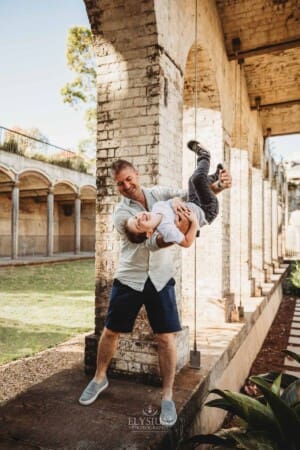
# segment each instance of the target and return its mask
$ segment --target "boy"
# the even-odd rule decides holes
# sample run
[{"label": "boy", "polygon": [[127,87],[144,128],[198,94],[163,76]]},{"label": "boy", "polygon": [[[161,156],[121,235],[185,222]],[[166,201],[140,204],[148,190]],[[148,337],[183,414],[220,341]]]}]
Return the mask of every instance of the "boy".
[{"label": "boy", "polygon": [[[132,243],[141,243],[153,234],[156,229],[159,232],[165,242],[176,243],[183,247],[187,247],[191,246],[197,234],[198,226],[202,226],[213,221],[217,215],[219,210],[218,201],[211,189],[209,181],[208,174],[210,163],[210,153],[197,141],[193,140],[188,142],[188,148],[198,155],[197,162],[197,166],[189,181],[188,192],[188,202],[184,203],[178,198],[165,201],[160,201],[154,204],[151,212],[142,212],[128,219],[125,225],[125,231],[128,238]],[[175,210],[182,212],[190,220],[190,227],[185,235],[175,226]],[[217,172],[223,169],[222,165],[218,163]]]}]

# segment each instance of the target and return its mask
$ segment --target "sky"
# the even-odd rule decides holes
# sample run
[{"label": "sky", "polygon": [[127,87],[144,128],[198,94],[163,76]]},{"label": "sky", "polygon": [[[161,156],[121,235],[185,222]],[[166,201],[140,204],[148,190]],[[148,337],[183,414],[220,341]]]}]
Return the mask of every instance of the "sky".
[{"label": "sky", "polygon": [[74,111],[69,105],[62,102],[60,90],[65,83],[73,80],[74,74],[67,68],[65,55],[68,29],[72,26],[77,25],[89,26],[88,20],[83,0],[0,0],[0,68],[0,125],[9,128],[17,125],[24,129],[36,127],[54,144],[66,148],[74,148],[79,140],[87,137],[82,112]]},{"label": "sky", "polygon": [[272,148],[272,154],[278,163],[281,159],[285,160],[289,160],[300,161],[300,134],[290,134],[292,135],[280,136],[274,137],[269,140],[273,143]]},{"label": "sky", "polygon": [[[83,112],[73,110],[69,105],[62,102],[60,90],[65,83],[73,80],[74,74],[67,68],[65,55],[67,34],[69,27],[76,25],[90,26],[88,20],[83,0],[0,0],[0,46],[1,50],[0,77],[0,125],[8,128],[18,126],[24,129],[37,128],[45,135],[52,144],[75,150],[77,145],[78,141],[87,137],[87,132],[84,125]],[[273,138],[275,155],[277,159],[283,158],[300,160],[300,134],[283,137]]]}]

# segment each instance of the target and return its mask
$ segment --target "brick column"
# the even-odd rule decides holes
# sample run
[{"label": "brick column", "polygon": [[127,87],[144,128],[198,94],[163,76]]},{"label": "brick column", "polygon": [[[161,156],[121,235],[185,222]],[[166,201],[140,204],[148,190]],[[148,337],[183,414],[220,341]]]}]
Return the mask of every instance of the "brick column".
[{"label": "brick column", "polygon": [[251,263],[252,268],[251,275],[254,280],[254,295],[261,295],[261,287],[264,280],[263,255],[263,189],[262,170],[257,168],[252,167],[251,171],[252,179],[252,265]]},{"label": "brick column", "polygon": [[52,186],[49,190],[47,198],[47,256],[51,256],[53,255],[54,235],[54,193],[53,188]]},{"label": "brick column", "polygon": [[16,180],[12,190],[12,202],[11,229],[11,258],[13,259],[17,259],[18,255],[18,239],[19,235],[18,231],[19,227],[19,183],[17,178]]},{"label": "brick column", "polygon": [[[100,11],[93,0],[86,0],[94,33],[96,37],[96,49],[98,69],[98,115],[97,138],[97,191],[96,214],[96,267],[95,334],[86,338],[85,365],[86,371],[93,373],[95,366],[96,351],[98,339],[104,326],[113,276],[117,265],[119,250],[119,235],[113,228],[111,215],[119,199],[117,191],[110,176],[110,167],[113,160],[123,158],[133,162],[139,171],[143,185],[163,184],[180,186],[181,123],[182,113],[180,100],[183,81],[180,68],[164,52],[163,48],[158,45],[154,8],[154,4],[150,3],[146,5],[142,2],[113,1]],[[152,334],[143,310],[138,319],[133,334],[121,336],[120,344],[112,366],[115,372],[154,377],[158,375],[158,361]],[[185,343],[181,342],[177,346],[182,349],[182,354],[187,353],[187,349],[183,350]],[[184,331],[186,338],[184,342],[188,342],[188,334]],[[186,362],[182,357],[181,365]]]}]

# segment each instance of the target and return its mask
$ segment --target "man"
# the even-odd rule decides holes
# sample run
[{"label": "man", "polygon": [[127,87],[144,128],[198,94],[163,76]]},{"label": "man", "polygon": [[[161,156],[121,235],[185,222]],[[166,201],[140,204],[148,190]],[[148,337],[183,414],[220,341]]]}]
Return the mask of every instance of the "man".
[{"label": "man", "polygon": [[[97,359],[97,369],[94,377],[83,392],[79,400],[82,405],[88,405],[94,402],[102,391],[107,388],[108,384],[106,373],[110,362],[117,348],[119,334],[123,332],[131,332],[137,315],[142,305],[145,305],[150,324],[157,338],[159,363],[162,380],[162,395],[160,423],[165,426],[173,426],[177,419],[176,409],[172,397],[173,386],[176,366],[176,350],[174,333],[181,330],[176,304],[173,274],[173,266],[170,253],[167,248],[163,251],[156,251],[170,245],[163,242],[159,233],[155,233],[143,244],[133,244],[128,241],[124,232],[124,224],[128,218],[142,211],[149,211],[155,202],[176,197],[185,198],[186,193],[181,190],[156,186],[152,188],[143,188],[140,183],[138,172],[130,162],[123,160],[118,160],[112,164],[112,176],[120,193],[124,197],[116,208],[113,219],[116,228],[121,236],[120,257],[111,292],[109,307],[104,329],[99,340]],[[217,193],[226,188],[231,186],[231,176],[224,170],[219,179],[211,185],[213,191]],[[178,217],[177,222],[184,233],[187,224]]]}]

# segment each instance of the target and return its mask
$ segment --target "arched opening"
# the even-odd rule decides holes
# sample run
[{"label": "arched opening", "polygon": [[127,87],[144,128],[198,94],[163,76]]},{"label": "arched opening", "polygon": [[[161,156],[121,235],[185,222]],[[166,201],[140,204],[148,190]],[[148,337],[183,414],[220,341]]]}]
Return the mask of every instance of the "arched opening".
[{"label": "arched opening", "polygon": [[[227,161],[224,149],[222,118],[220,98],[216,78],[216,71],[213,60],[206,49],[198,44],[197,51],[194,44],[190,49],[187,59],[184,76],[183,135],[183,186],[187,186],[188,179],[195,166],[195,155],[187,149],[186,144],[188,140],[196,138],[211,151],[211,162],[210,173],[215,172],[217,163]],[[200,232],[200,237],[196,242],[196,281],[194,276],[195,254],[195,248],[186,249],[183,253],[183,268],[182,272],[183,286],[183,319],[193,330],[193,311],[191,307],[195,289],[198,307],[197,319],[200,327],[203,320],[224,321],[224,311],[220,307],[217,316],[214,305],[218,305],[227,288],[224,273],[222,247],[222,241],[224,244],[224,216],[223,211],[224,197],[219,196],[220,210],[219,215],[211,225],[203,227]],[[195,83],[195,58],[197,66],[197,87]],[[195,113],[197,118],[195,136]]]},{"label": "arched opening", "polygon": [[54,247],[53,249],[54,253],[74,252],[75,229],[75,201],[77,194],[77,189],[71,182],[64,180],[56,183],[53,190],[54,196]]},{"label": "arched opening", "polygon": [[80,187],[81,211],[81,221],[80,225],[81,235],[81,243],[80,247],[81,251],[95,251],[95,236],[96,214],[95,202],[96,196],[96,191],[95,187],[89,185]]},{"label": "arched opening", "polygon": [[47,196],[50,182],[47,176],[41,172],[34,170],[27,170],[19,173],[19,197],[18,246],[20,256],[33,256],[46,254],[47,233]]}]

